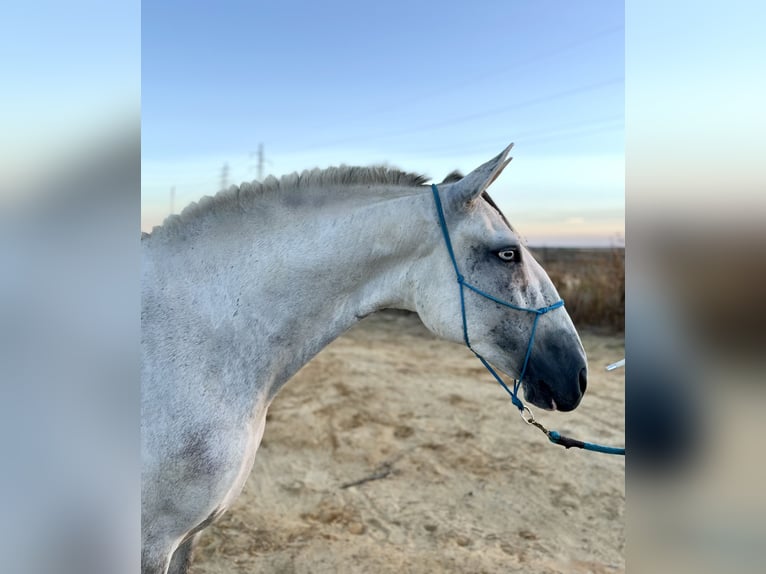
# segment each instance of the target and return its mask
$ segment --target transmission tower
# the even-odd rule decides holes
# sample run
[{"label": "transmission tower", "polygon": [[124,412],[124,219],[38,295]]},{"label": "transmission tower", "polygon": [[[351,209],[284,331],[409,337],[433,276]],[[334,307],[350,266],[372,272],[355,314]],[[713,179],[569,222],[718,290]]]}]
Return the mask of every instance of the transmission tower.
[{"label": "transmission tower", "polygon": [[[255,168],[256,169],[257,181],[263,181],[264,167],[264,163],[273,163],[265,159],[264,151],[264,147],[263,143],[259,143],[258,148],[256,152],[251,151],[249,154],[250,161],[255,155],[257,162]],[[254,169],[251,165],[248,170]]]},{"label": "transmission tower", "polygon": [[229,167],[228,163],[224,163],[222,167],[221,174],[221,185],[220,190],[224,190],[228,188]]},{"label": "transmission tower", "polygon": [[263,180],[263,167],[264,161],[263,144],[259,142],[258,151],[257,176],[259,182]]}]

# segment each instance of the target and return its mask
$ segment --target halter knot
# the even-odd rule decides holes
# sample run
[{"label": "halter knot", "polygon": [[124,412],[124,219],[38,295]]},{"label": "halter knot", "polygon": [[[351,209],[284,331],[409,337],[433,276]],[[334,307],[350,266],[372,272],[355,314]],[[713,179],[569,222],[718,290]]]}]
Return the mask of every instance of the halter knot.
[{"label": "halter knot", "polygon": [[539,308],[534,310],[535,314],[542,315],[548,312],[564,306],[564,300],[559,300],[559,301],[550,305],[546,307]]}]

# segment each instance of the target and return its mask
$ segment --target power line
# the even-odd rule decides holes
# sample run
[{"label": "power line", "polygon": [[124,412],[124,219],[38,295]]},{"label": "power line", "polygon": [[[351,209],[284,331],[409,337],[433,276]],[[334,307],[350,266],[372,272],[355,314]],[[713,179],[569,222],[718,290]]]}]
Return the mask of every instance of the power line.
[{"label": "power line", "polygon": [[[439,152],[448,152],[460,155],[468,151],[472,153],[481,153],[485,150],[492,151],[498,146],[507,144],[510,137],[518,145],[526,145],[572,138],[619,130],[624,128],[624,115],[614,115],[585,121],[572,122],[549,127],[543,130],[528,130],[524,132],[512,132],[500,139],[465,141],[456,144],[433,147],[417,147],[418,153],[425,154]],[[250,158],[257,154],[258,181],[262,181],[264,163],[273,163],[265,159],[263,143],[258,145],[258,152],[250,152]],[[212,189],[215,184],[213,179],[181,181],[181,187],[198,187],[208,186]],[[221,168],[220,189],[226,189],[230,172],[229,163],[227,161]],[[513,105],[508,107],[517,107],[553,97],[553,95]],[[177,184],[171,188],[171,214],[174,209],[174,203]],[[496,113],[497,109],[487,112],[483,112],[479,115],[488,115]],[[376,136],[365,136],[365,138],[354,138],[354,140],[370,139]],[[583,91],[594,86],[585,87],[575,89]],[[447,125],[451,125],[452,121],[442,122]],[[182,197],[189,191],[180,193]],[[570,90],[565,93],[570,93],[575,90]],[[416,129],[429,129],[420,127]]]},{"label": "power line", "polygon": [[[534,135],[534,132],[527,132],[531,137],[526,137],[522,134],[518,134],[511,137],[519,148],[552,141],[563,141],[587,136],[619,131],[624,128],[624,123],[616,125],[606,125],[587,127],[578,130],[561,133],[561,129]],[[466,143],[462,142],[456,145],[433,148],[418,148],[418,152],[423,154],[436,153],[453,153],[457,156],[464,154],[468,145],[471,154],[476,154],[495,151],[499,146],[506,145],[509,140],[508,136],[500,140],[483,140],[479,142]],[[209,182],[213,185],[211,179],[182,182],[188,186],[200,186]],[[205,194],[201,192],[200,197]]]},{"label": "power line", "polygon": [[[504,74],[542,60],[547,59],[602,38],[624,30],[624,24],[603,29],[588,37],[570,42],[547,52],[514,62],[507,66],[497,68],[492,71],[474,75],[457,82],[451,80],[449,85],[440,85],[438,89],[426,91],[406,99],[345,117],[343,121],[348,121],[382,113],[407,105],[451,93],[470,85],[474,85],[489,78]],[[311,131],[320,131],[338,124],[340,120],[315,127]]]},{"label": "power line", "polygon": [[468,141],[462,140],[458,143],[454,143],[435,147],[427,147],[419,146],[416,151],[421,154],[442,153],[455,153],[459,155],[467,149],[473,154],[493,150],[499,146],[507,145],[510,139],[520,148],[530,143],[537,143],[545,141],[555,141],[559,139],[567,139],[574,137],[602,133],[624,129],[624,117],[620,115],[582,122],[578,122],[560,125],[547,130],[534,130],[523,132],[511,132],[506,136],[499,138]]},{"label": "power line", "polygon": [[480,112],[454,118],[447,120],[406,129],[376,134],[368,134],[335,140],[298,149],[292,152],[301,152],[325,148],[335,145],[403,135],[410,135],[421,132],[448,127],[478,119],[550,101],[595,90],[604,87],[624,82],[624,77],[618,77],[535,98]]}]

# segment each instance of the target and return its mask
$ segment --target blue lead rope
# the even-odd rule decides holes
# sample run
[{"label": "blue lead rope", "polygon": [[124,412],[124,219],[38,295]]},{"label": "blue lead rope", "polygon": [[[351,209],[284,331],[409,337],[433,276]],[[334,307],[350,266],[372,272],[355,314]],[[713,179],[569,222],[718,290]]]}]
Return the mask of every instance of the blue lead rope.
[{"label": "blue lead rope", "polygon": [[[525,422],[540,429],[549,439],[553,443],[563,446],[568,449],[574,447],[601,453],[624,455],[626,449],[600,445],[581,441],[567,437],[555,431],[550,431],[534,419],[531,412],[518,396],[518,391],[524,378],[529,361],[539,318],[546,313],[564,306],[564,301],[560,300],[548,306],[537,308],[528,308],[517,306],[497,298],[487,293],[466,281],[459,269],[449,234],[438,189],[436,184],[432,184],[432,191],[437,210],[440,225],[447,249],[451,259],[460,290],[460,301],[464,342],[506,392],[510,395],[512,403],[519,409]],[[465,307],[465,289],[469,289],[477,294],[498,304],[515,310],[535,314],[529,341],[519,377],[514,382],[512,390],[508,386],[492,367],[487,360],[472,348],[468,334],[467,319]],[[530,417],[524,417],[524,410],[528,413]]]}]

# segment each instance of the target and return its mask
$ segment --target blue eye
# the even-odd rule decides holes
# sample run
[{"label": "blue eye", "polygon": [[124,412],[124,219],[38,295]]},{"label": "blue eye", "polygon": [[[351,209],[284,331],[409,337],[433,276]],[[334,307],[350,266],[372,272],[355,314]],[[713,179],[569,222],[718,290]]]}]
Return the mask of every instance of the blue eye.
[{"label": "blue eye", "polygon": [[497,256],[502,260],[508,262],[518,261],[518,248],[506,248],[497,252]]}]

